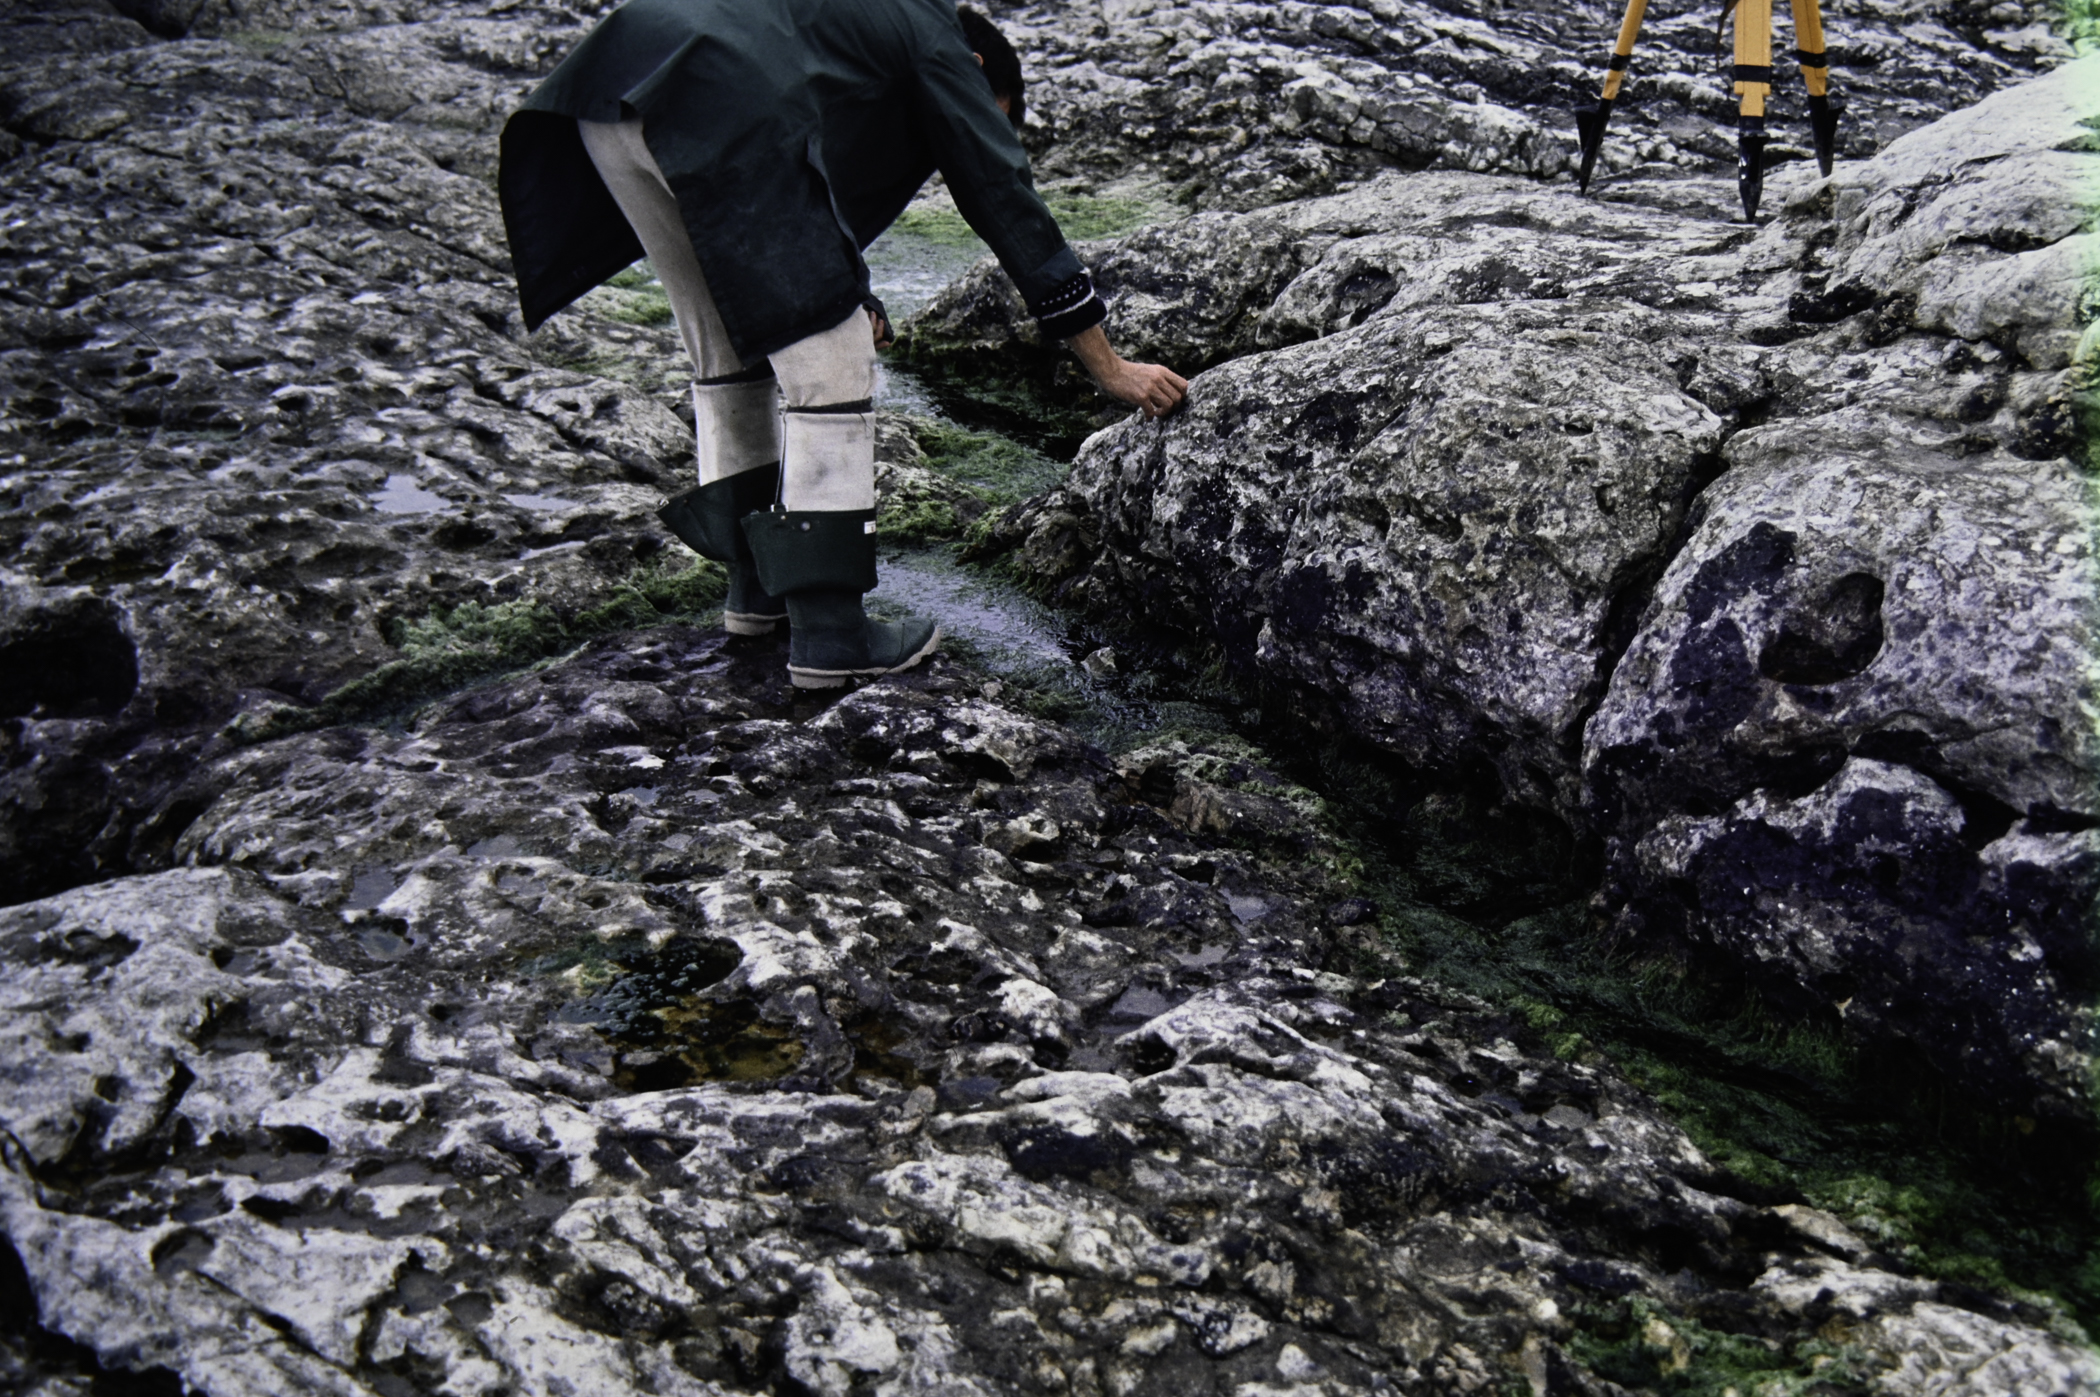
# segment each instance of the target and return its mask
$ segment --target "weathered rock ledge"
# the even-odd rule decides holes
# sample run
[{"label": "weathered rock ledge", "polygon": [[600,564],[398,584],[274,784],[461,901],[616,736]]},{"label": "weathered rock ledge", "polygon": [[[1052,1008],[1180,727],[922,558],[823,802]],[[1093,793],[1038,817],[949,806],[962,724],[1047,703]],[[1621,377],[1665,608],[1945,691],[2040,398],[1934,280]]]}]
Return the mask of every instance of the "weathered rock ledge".
[{"label": "weathered rock ledge", "polygon": [[[1198,379],[1184,415],[1107,430],[1088,442],[1067,485],[1002,525],[1020,574],[1101,616],[1141,615],[1212,638],[1229,665],[1324,726],[1360,736],[1430,771],[1490,762],[1508,792],[1602,838],[1610,871],[1603,904],[1630,943],[1716,951],[1777,1003],[1906,1051],[1999,1109],[2089,1123],[2093,968],[2086,929],[2100,884],[2089,483],[2080,432],[2092,367],[2079,347],[2090,271],[2100,59],[2088,59],[1915,132],[1828,180],[1780,178],[1783,215],[1759,230],[1723,222],[1726,187],[1694,180],[1648,184],[1639,204],[1474,175],[1395,176],[1282,210],[1200,216],[1132,238],[1104,260],[1115,276],[1141,264],[1178,269],[1170,291],[1120,302],[1125,338],[1169,355],[1206,342],[1237,355]],[[934,330],[1001,342],[998,298],[963,285],[924,316]]]},{"label": "weathered rock ledge", "polygon": [[[112,881],[0,912],[7,1006],[0,1212],[47,1324],[118,1367],[165,1367],[214,1397],[300,1392],[1231,1392],[1235,1394],[1619,1390],[1589,1367],[1614,1353],[1666,1369],[1689,1344],[1775,1377],[1835,1358],[1888,1392],[2057,1392],[2100,1388],[2100,1364],[2015,1309],[1888,1272],[1835,1218],[1750,1197],[1608,1069],[1556,1060],[1531,1032],[1478,1002],[1369,970],[1312,830],[1262,793],[1259,770],[1227,788],[1176,773],[1165,751],[1114,765],[1072,736],[960,691],[952,668],[871,687],[820,711],[791,706],[776,651],[673,628],[614,637],[550,669],[461,696],[400,733],[345,728],[273,741],[197,773],[179,870]],[[1297,841],[1264,853],[1230,834],[1295,830]]]}]

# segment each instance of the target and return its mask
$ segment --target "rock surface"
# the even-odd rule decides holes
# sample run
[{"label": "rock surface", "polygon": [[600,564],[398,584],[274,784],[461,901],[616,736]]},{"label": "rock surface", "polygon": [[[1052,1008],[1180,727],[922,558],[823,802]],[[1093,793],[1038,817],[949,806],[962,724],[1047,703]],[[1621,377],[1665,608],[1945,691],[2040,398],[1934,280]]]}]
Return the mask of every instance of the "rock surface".
[{"label": "rock surface", "polygon": [[[720,580],[669,550],[649,510],[690,468],[683,371],[660,297],[626,277],[526,338],[516,318],[489,181],[499,121],[605,6],[373,0],[72,0],[0,16],[1,752],[0,1383],[11,1390],[245,1393],[1212,1392],[1242,1397],[1665,1390],[1695,1367],[1765,1391],[2100,1392],[2100,1368],[2074,1327],[2036,1299],[1914,1277],[1831,1217],[1720,1169],[1605,1061],[1393,964],[1311,798],[1244,756],[1162,739],[1112,758],[951,663],[823,705],[784,687],[781,649],[670,623],[706,611]],[[2075,354],[2061,302],[2085,225],[2056,194],[2083,170],[2068,79],[2023,89],[2024,146],[1980,113],[1909,137],[1831,187],[1774,172],[1796,203],[1764,234],[1728,227],[1714,135],[1702,16],[1658,20],[1643,51],[1662,75],[1615,127],[1609,168],[1655,167],[1591,204],[1511,176],[1565,173],[1565,119],[1614,15],[1117,3],[1000,11],[1030,57],[1043,174],[1178,194],[1213,213],[1097,250],[1123,342],[1210,364],[1186,419],[1113,433],[1008,536],[1075,600],[1199,621],[1272,682],[1422,763],[1492,760],[1515,791],[1607,837],[1622,934],[1761,954],[1773,978],[1883,1034],[1916,1036],[1947,974],[1985,985],[1951,1070],[2074,1098],[2085,1052],[2070,1015],[2090,878],[2088,715],[2063,701],[2086,555],[2067,538]],[[1877,9],[1839,37],[1851,160],[2060,56],[2034,9]],[[1892,558],[1939,609],[2047,599],[2003,674],[1902,711],[1868,682],[1784,715],[1824,673],[1908,644]],[[1825,555],[1846,479],[1772,429],[1809,412],[1867,468],[1915,440],[1937,453],[1931,510],[1904,493],[1850,555]],[[1669,681],[1680,653],[1711,656],[1723,616],[1762,663],[1749,726],[1718,727]],[[882,475],[891,526],[982,506],[889,422]],[[982,275],[938,303],[973,352],[1032,352]],[[1691,623],[1710,561],[1783,522],[1795,561],[1736,579]],[[2010,918],[1998,939],[1955,945],[1960,907]],[[1444,168],[1283,205],[1387,166]],[[1792,723],[1814,761],[1770,773]],[[1770,878],[1749,897],[1729,877],[1753,854]],[[2004,158],[1943,173],[1977,140]]]},{"label": "rock surface", "polygon": [[[1507,1386],[1606,1392],[1582,1358],[1614,1343],[1658,1363],[1713,1324],[1765,1338],[1759,1369],[1779,1376],[1813,1362],[1824,1315],[1848,1314],[1847,1363],[1893,1392],[2089,1390],[2100,1364],[2006,1309],[1963,1308],[1884,1270],[1832,1219],[1757,1205],[1610,1071],[1561,1061],[1488,1006],[1403,978],[1363,978],[1317,845],[1272,858],[1233,838],[1271,797],[1216,786],[1217,765],[1138,753],[1119,770],[1072,736],[961,692],[945,667],[813,710],[782,684],[778,649],[672,628],[614,637],[548,670],[462,695],[400,733],[348,728],[278,739],[199,771],[179,869],[89,886],[0,914],[8,1012],[0,1209],[47,1324],[117,1366],[166,1368],[206,1393],[575,1391],[1453,1393]],[[1957,1355],[1973,1379],[1951,1387],[1927,1346]]]},{"label": "rock surface", "polygon": [[[491,186],[496,126],[579,31],[571,12],[511,9],[503,20],[469,9],[412,23],[293,35],[265,27],[314,17],[250,14],[229,38],[164,46],[108,12],[22,18],[27,29],[70,34],[74,46],[38,60],[14,49],[0,79],[0,114],[33,148],[5,168],[0,290],[10,308],[0,332],[0,480],[6,560],[0,567],[0,702],[10,797],[0,818],[0,896],[15,901],[92,877],[165,865],[167,831],[141,824],[228,720],[306,706],[404,656],[405,625],[471,605],[547,631],[646,599],[666,611],[720,586],[668,542],[652,511],[692,470],[688,377],[660,297],[608,287],[524,340]],[[917,447],[894,428],[884,435],[893,503],[940,492],[907,466]]]},{"label": "rock surface", "polygon": [[[2025,1113],[2089,1120],[2091,828],[2096,780],[2089,485],[2073,453],[2091,385],[2077,346],[2092,245],[2096,59],[2087,59],[1910,135],[1827,181],[1782,175],[1783,216],[1759,230],[1723,223],[1720,182],[1651,182],[1636,205],[1470,175],[1390,177],[1285,211],[1202,216],[1146,234],[1143,254],[1162,266],[1201,268],[1223,246],[1218,293],[1125,302],[1135,342],[1173,348],[1202,306],[1244,352],[1196,381],[1186,413],[1162,424],[1128,423],[1090,440],[1068,484],[1002,525],[1023,575],[1106,616],[1128,608],[1213,638],[1230,665],[1326,722],[1435,771],[1490,762],[1506,790],[1605,839],[1620,935],[1719,951],[1782,1001],[1878,1042],[1904,1042],[1965,1089]],[[1843,827],[1801,843],[1771,804],[1809,797],[1850,758],[1866,787],[1894,762],[1960,812],[1948,837],[1878,832],[1935,890],[1885,871],[1886,895],[1836,873],[1829,860],[1862,838]],[[1318,230],[1294,274],[1235,279],[1255,243]]]},{"label": "rock surface", "polygon": [[[1570,181],[1577,156],[1570,109],[1595,96],[1622,6],[1584,4],[1525,10],[1373,0],[1360,5],[1107,2],[1094,24],[1065,6],[995,8],[1024,54],[1038,174],[1139,191],[1164,188],[1198,209],[1272,209],[1270,218],[1200,221],[1187,231],[1083,249],[1110,301],[1110,333],[1191,372],[1240,353],[1357,323],[1389,290],[1390,266],[1373,269],[1322,322],[1306,323],[1284,306],[1254,333],[1278,292],[1333,244],[1384,228],[1375,206],[1302,202],[1385,168],[1464,170]],[[1874,5],[1826,15],[1833,89],[1851,104],[1840,128],[1839,161],[1861,161],[1905,133],[2070,59],[2072,48],[2048,26],[2063,21],[2045,6],[2010,3],[1988,6]],[[1649,179],[1733,171],[1735,101],[1718,65],[1711,14],[1650,15],[1600,159],[1598,189],[1642,200]],[[968,370],[987,349],[1016,353],[1040,376],[1058,362],[1004,278],[988,262],[947,290],[907,330],[914,358]],[[1797,75],[1785,68],[1771,105],[1776,136],[1766,160],[1779,167],[1811,158]],[[1715,212],[1734,208],[1732,196],[1712,191]]]},{"label": "rock surface", "polygon": [[[1590,3],[1529,8],[1375,0],[1353,5],[1193,3],[1106,0],[1099,6],[994,6],[1024,55],[1044,174],[1143,175],[1173,184],[1200,207],[1251,207],[1326,192],[1352,174],[1392,164],[1550,177],[1571,173],[1576,158],[1570,107],[1595,95],[1623,6]],[[1839,148],[1846,159],[1872,154],[1894,137],[2072,56],[2052,8],[2011,0],[2001,4],[1848,6],[1825,15],[1834,90],[1852,100]],[[1735,101],[1724,78],[1710,10],[1693,8],[1649,15],[1600,168],[1719,169],[1733,164]],[[1809,158],[1798,72],[1783,66],[1771,109],[1777,138],[1767,162]],[[1783,26],[1774,47],[1782,55],[1791,43]]]},{"label": "rock surface", "polygon": [[2090,365],[2074,363],[2095,248],[2091,194],[2090,124],[2100,113],[2091,59],[1913,134],[1789,206],[1782,234],[1811,249],[1790,313],[1810,323],[1866,302],[1878,307],[1841,320],[1827,350],[1810,338],[1789,345],[1771,369],[1821,391],[1780,390],[1785,408],[1737,435],[1588,731],[1584,771],[1591,812],[1610,832],[1629,904],[1620,931],[1643,936],[1676,925],[1753,966],[1768,994],[1842,1017],[1867,1039],[1906,1044],[1939,1072],[2019,1112],[2091,1119],[2091,1010],[2099,994],[2089,932],[2098,882],[2091,847],[2100,809],[2091,481],[2076,417],[2091,396]]},{"label": "rock surface", "polygon": [[489,131],[561,45],[561,28],[457,16],[333,35],[246,31],[227,39],[156,45],[136,26],[82,9],[74,49],[38,61],[14,50],[0,79],[0,112],[30,148],[6,167],[4,248],[5,528],[8,813],[0,827],[7,893],[16,899],[163,856],[134,844],[142,800],[183,769],[231,716],[269,704],[307,704],[400,654],[398,623],[462,604],[536,606],[566,618],[608,601],[622,581],[670,561],[649,512],[691,452],[690,432],[662,402],[613,374],[639,360],[665,361],[668,334],[589,314],[566,317],[532,345],[520,344],[489,172]]}]

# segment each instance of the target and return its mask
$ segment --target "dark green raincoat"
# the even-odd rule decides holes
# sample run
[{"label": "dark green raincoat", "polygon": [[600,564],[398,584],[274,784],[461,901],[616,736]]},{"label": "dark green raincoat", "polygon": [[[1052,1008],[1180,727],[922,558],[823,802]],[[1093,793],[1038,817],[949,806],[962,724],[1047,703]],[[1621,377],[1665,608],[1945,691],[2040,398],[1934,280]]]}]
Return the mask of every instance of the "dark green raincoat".
[{"label": "dark green raincoat", "polygon": [[642,119],[646,143],[665,175],[737,354],[748,362],[834,326],[870,296],[862,250],[896,218],[936,168],[941,171],[963,217],[989,245],[1049,334],[1066,337],[1102,318],[1085,274],[1033,186],[1027,158],[964,38],[952,0],[632,0],[605,18],[541,85],[503,131],[499,188],[526,323],[530,328],[642,255],[638,243],[584,150],[575,122]]}]

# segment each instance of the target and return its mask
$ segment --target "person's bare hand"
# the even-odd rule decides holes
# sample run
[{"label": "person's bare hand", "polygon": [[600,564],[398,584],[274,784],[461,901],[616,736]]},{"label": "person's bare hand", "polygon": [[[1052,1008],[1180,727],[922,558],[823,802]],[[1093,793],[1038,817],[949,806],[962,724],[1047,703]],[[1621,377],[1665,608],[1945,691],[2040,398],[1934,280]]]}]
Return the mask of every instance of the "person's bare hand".
[{"label": "person's bare hand", "polygon": [[1119,360],[1103,374],[1096,377],[1097,384],[1105,393],[1138,409],[1148,420],[1167,415],[1177,409],[1185,399],[1188,385],[1179,375],[1161,365]]},{"label": "person's bare hand", "polygon": [[1066,341],[1103,392],[1138,409],[1149,420],[1174,412],[1185,399],[1188,387],[1186,380],[1164,366],[1129,362],[1115,352],[1098,323]]},{"label": "person's bare hand", "polygon": [[874,345],[877,350],[888,349],[894,342],[894,332],[889,320],[871,308],[866,311],[870,321]]}]

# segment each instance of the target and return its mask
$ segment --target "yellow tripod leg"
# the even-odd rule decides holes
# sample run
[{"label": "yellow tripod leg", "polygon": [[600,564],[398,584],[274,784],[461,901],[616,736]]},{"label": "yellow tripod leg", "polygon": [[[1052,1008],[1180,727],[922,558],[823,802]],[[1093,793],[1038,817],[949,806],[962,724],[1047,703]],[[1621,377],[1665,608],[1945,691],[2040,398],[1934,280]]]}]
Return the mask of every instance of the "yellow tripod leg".
[{"label": "yellow tripod leg", "polygon": [[1578,108],[1576,114],[1581,151],[1578,179],[1580,189],[1585,192],[1591,177],[1609,116],[1630,65],[1631,54],[1644,17],[1646,0],[1629,0],[1614,46],[1600,98],[1596,103]]},{"label": "yellow tripod leg", "polygon": [[1622,86],[1625,73],[1629,67],[1632,53],[1644,17],[1646,0],[1629,0],[1614,46],[1602,92],[1603,100],[1609,102],[1616,99]]},{"label": "yellow tripod leg", "polygon": [[1827,177],[1833,172],[1836,127],[1842,105],[1831,102],[1828,93],[1828,68],[1824,36],[1817,0],[1791,0],[1796,44],[1795,58],[1800,67],[1807,90],[1814,144],[1820,172]]},{"label": "yellow tripod leg", "polygon": [[1766,141],[1764,108],[1774,80],[1771,62],[1771,0],[1738,0],[1734,15],[1734,90],[1739,97],[1738,156],[1738,187],[1746,217],[1754,222],[1762,186],[1762,157]]}]

